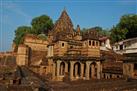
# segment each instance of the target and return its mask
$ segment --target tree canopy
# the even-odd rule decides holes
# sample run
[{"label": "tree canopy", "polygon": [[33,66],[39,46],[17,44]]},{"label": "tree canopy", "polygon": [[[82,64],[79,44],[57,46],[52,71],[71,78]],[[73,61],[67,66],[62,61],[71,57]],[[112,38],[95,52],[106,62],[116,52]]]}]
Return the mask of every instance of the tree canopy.
[{"label": "tree canopy", "polygon": [[44,15],[37,17],[33,19],[32,18],[31,26],[32,24],[32,29],[33,33],[38,35],[39,34],[43,33],[47,35],[49,31],[53,28],[53,24],[52,20],[49,16],[45,15]]},{"label": "tree canopy", "polygon": [[125,39],[137,37],[137,15],[133,14],[128,14],[130,15],[123,15],[120,19],[119,23],[111,29],[111,39],[112,43],[114,43],[122,40]]},{"label": "tree canopy", "polygon": [[113,26],[113,28],[111,30],[111,34],[110,35],[111,39],[111,43],[114,43],[124,39],[126,39],[126,33],[129,31],[126,29],[120,29],[117,27]]},{"label": "tree canopy", "polygon": [[118,25],[118,26],[120,29],[124,29],[128,30],[127,35],[126,33],[126,38],[130,38],[137,37],[137,15],[133,14],[128,14],[130,15],[126,15],[122,16]]},{"label": "tree canopy", "polygon": [[16,45],[22,44],[23,42],[23,36],[26,34],[31,33],[31,27],[27,26],[22,26],[18,27],[15,31],[15,36],[14,40],[13,40]]},{"label": "tree canopy", "polygon": [[36,17],[33,19],[32,20],[31,24],[33,25],[29,27],[30,26],[19,26],[15,31],[15,37],[13,41],[17,46],[22,43],[23,43],[23,36],[26,34],[31,34],[29,33],[33,34],[38,35],[38,37],[42,38],[40,39],[45,39],[48,37],[44,36],[48,34],[48,30],[49,31],[53,28],[53,24],[52,20],[49,16],[45,15],[41,15],[43,16]]},{"label": "tree canopy", "polygon": [[102,27],[98,26],[90,28],[83,28],[82,31],[83,33],[89,30],[92,30],[90,31],[94,30],[98,32],[99,34],[99,36],[108,36],[109,38],[110,34],[110,31],[107,29],[103,29]]}]

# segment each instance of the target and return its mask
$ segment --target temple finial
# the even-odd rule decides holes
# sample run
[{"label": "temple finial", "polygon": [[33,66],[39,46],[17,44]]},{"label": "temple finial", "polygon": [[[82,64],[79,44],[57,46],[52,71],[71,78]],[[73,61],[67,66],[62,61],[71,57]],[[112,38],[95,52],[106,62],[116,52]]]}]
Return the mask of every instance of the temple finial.
[{"label": "temple finial", "polygon": [[66,11],[66,7],[64,5],[64,10],[62,11]]},{"label": "temple finial", "polygon": [[78,24],[77,27],[76,31],[80,36],[80,26]]}]

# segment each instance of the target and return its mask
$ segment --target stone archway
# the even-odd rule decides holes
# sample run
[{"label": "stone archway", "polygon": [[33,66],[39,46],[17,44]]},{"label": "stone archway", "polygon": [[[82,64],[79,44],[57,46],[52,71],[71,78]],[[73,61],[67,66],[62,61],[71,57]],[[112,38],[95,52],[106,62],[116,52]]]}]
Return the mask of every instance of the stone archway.
[{"label": "stone archway", "polygon": [[75,78],[79,78],[81,75],[81,66],[79,62],[76,62],[74,65],[74,76]]},{"label": "stone archway", "polygon": [[65,64],[66,63],[62,62],[60,64],[60,75],[65,75]]},{"label": "stone archway", "polygon": [[92,62],[90,65],[89,72],[89,78],[92,79],[96,79],[97,77],[97,66],[96,62]]},{"label": "stone archway", "polygon": [[104,72],[103,77],[104,80],[106,78],[106,74]]}]

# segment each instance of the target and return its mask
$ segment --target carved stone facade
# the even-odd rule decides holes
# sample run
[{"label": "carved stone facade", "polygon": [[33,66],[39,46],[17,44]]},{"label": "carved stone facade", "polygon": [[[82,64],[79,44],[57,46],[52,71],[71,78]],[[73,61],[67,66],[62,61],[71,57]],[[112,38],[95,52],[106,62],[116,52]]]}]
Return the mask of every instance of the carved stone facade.
[{"label": "carved stone facade", "polygon": [[100,79],[101,75],[101,69],[100,54],[100,50],[98,33],[95,31],[90,30],[82,34],[80,30],[80,26],[78,24],[76,31],[74,31],[72,22],[71,21],[66,11],[64,10],[61,15],[59,19],[55,24],[54,28],[53,29],[50,33],[48,37],[49,40],[50,38],[50,42],[48,46],[48,54],[47,56],[50,67],[49,65],[49,73],[52,72],[52,80],[62,81],[65,77],[69,77],[67,78],[71,80],[83,79],[87,80],[92,79]]}]

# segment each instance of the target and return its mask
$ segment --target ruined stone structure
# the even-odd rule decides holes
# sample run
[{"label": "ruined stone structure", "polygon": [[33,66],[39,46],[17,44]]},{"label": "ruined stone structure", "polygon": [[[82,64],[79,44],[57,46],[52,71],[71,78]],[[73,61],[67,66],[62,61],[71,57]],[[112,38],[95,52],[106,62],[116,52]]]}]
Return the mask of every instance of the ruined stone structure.
[{"label": "ruined stone structure", "polygon": [[124,77],[129,78],[137,79],[137,53],[130,53],[128,54],[124,54],[125,57],[123,63],[123,73]]},{"label": "ruined stone structure", "polygon": [[104,61],[102,63],[102,76],[101,74],[102,77],[100,78],[105,79],[118,79],[123,78],[123,63],[122,59],[123,61],[123,56],[115,53],[113,50],[105,50],[107,51],[101,50],[101,56],[103,57]]},{"label": "ruined stone structure", "polygon": [[29,61],[29,47],[26,46],[28,45],[19,45],[17,54],[16,61],[17,65],[21,65],[19,66],[24,65],[28,65]]},{"label": "ruined stone structure", "polygon": [[24,44],[31,48],[32,50],[37,51],[47,51],[47,49],[48,41],[40,39],[40,38],[34,35],[28,34],[27,34],[24,39]]},{"label": "ruined stone structure", "polygon": [[45,56],[46,58],[47,52],[47,48],[48,42],[47,40],[43,40],[34,35],[28,34],[26,35],[25,35],[24,39],[24,43],[18,46],[18,48],[17,55],[18,53],[17,60],[17,64],[20,65],[40,65],[41,62],[43,57]]},{"label": "ruined stone structure", "polygon": [[123,76],[126,78],[130,78],[137,79],[137,37],[133,38],[132,38],[120,41],[116,43],[112,46],[114,51],[119,54],[120,54],[124,55],[123,64]]}]

